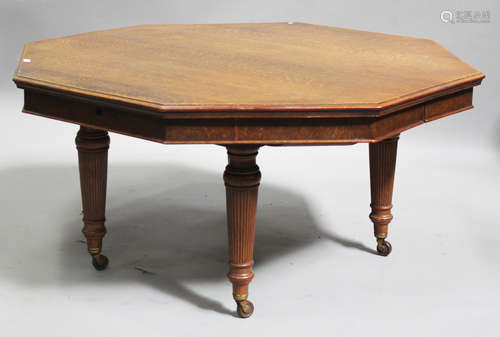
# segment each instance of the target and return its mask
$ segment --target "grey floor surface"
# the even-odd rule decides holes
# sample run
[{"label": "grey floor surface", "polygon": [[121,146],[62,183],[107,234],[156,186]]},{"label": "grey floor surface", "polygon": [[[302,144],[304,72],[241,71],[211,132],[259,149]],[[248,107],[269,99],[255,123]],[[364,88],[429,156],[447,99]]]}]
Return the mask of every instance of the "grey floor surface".
[{"label": "grey floor surface", "polygon": [[[439,138],[439,145],[425,138],[438,132],[439,126],[426,126],[403,135],[400,142],[394,201],[394,220],[389,229],[393,253],[386,258],[374,255],[375,244],[369,214],[368,153],[366,143],[348,147],[262,148],[258,161],[263,175],[260,193],[255,254],[255,277],[250,290],[250,298],[255,304],[255,313],[248,321],[235,318],[230,282],[225,278],[227,255],[224,188],[221,175],[226,162],[225,149],[217,146],[168,146],[112,135],[109,171],[106,252],[111,262],[108,270],[99,273],[92,268],[81,234],[80,195],[74,142],[76,127],[35,117],[12,113],[1,121],[17,125],[3,133],[0,160],[1,249],[0,260],[0,336],[230,336],[500,336],[500,193],[500,172],[497,152],[493,149],[480,149]],[[15,96],[5,109],[19,110],[21,100]]]}]

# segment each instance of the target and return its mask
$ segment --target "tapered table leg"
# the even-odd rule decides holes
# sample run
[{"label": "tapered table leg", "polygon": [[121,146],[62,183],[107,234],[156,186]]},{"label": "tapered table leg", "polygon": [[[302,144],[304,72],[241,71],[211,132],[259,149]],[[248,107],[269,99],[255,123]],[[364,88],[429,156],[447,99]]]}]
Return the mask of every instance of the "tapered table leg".
[{"label": "tapered table leg", "polygon": [[371,198],[371,207],[372,211],[369,216],[374,225],[374,233],[377,240],[377,250],[380,255],[385,256],[389,255],[392,249],[391,244],[386,239],[388,231],[388,225],[393,218],[391,211],[396,158],[399,135],[376,143],[369,143],[369,150],[370,172]]},{"label": "tapered table leg", "polygon": [[110,140],[107,132],[84,127],[80,127],[80,129],[75,140],[78,151],[80,177],[84,227],[82,231],[87,241],[88,252],[91,254],[93,266],[98,270],[102,270],[106,268],[108,264],[108,258],[101,254],[103,237],[106,233],[105,222],[106,187],[107,181],[107,157]]},{"label": "tapered table leg", "polygon": [[237,304],[237,313],[244,318],[250,317],[253,312],[253,304],[248,299],[248,286],[254,275],[252,269],[254,263],[253,258],[258,190],[261,176],[259,168],[256,164],[256,158],[259,146],[251,145],[231,145],[227,147],[229,163],[226,167],[224,174],[226,190],[227,221],[228,227],[230,266],[228,277],[233,286],[233,297]]}]

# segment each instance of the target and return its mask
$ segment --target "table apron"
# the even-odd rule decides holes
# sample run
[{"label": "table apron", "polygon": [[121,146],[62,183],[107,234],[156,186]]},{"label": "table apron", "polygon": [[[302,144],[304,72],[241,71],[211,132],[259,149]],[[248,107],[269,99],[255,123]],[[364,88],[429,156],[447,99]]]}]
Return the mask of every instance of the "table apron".
[{"label": "table apron", "polygon": [[301,145],[328,144],[347,145],[360,142],[376,142],[390,137],[423,123],[472,108],[472,87],[464,90],[444,96],[380,117],[300,118],[219,118],[209,119],[177,118],[179,119],[163,118],[161,114],[144,113],[114,106],[70,99],[66,97],[47,94],[38,90],[25,89],[25,100],[23,112],[77,124],[98,129],[110,131],[162,143],[179,143],[189,144],[198,143],[223,144]]}]

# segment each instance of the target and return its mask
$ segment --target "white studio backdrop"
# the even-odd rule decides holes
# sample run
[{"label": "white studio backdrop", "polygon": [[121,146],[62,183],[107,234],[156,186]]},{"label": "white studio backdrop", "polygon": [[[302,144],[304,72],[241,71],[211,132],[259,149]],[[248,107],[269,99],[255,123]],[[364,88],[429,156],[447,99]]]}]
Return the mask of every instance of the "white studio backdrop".
[{"label": "white studio backdrop", "polygon": [[[342,1],[124,1],[12,1],[0,3],[0,143],[0,234],[3,239],[0,261],[0,323],[2,336],[116,336],[196,336],[247,335],[383,336],[392,335],[419,336],[471,335],[494,336],[498,335],[500,269],[497,264],[500,252],[499,144],[500,110],[495,100],[499,86],[499,6],[495,1],[426,1],[417,3]],[[225,201],[222,173],[227,160],[224,148],[213,145],[163,145],[110,133],[107,227],[104,249],[111,261],[108,271],[96,273],[82,243],[77,155],[74,143],[77,126],[21,114],[23,96],[11,80],[22,46],[25,42],[102,29],[146,23],[210,23],[298,21],[433,39],[486,75],[482,85],[474,90],[474,109],[421,126],[403,133],[400,139],[393,204],[394,219],[388,231],[394,252],[386,259],[370,253],[375,246],[369,212],[368,146],[264,147],[257,158],[262,174],[257,225],[255,277],[249,293],[257,309],[250,320],[235,319],[230,283],[225,278],[227,254],[225,224]],[[489,23],[443,23],[439,14],[443,11],[486,10],[492,15]]]}]

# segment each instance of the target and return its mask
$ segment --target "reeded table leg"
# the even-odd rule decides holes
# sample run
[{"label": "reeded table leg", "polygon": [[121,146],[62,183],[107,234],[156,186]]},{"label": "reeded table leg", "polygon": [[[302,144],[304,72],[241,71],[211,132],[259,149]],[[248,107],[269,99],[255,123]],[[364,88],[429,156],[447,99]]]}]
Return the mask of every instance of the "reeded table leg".
[{"label": "reeded table leg", "polygon": [[385,256],[389,255],[392,249],[391,244],[386,240],[388,229],[388,225],[393,218],[391,213],[393,188],[397,150],[397,146],[399,135],[376,143],[369,143],[369,150],[370,172],[371,194],[371,207],[372,211],[369,216],[374,224],[374,232],[377,239],[377,250],[381,256]]},{"label": "reeded table leg", "polygon": [[252,302],[248,301],[248,286],[254,275],[252,269],[254,263],[253,258],[258,190],[261,176],[259,168],[256,164],[256,158],[259,146],[249,145],[227,145],[229,163],[226,167],[224,174],[226,190],[227,220],[229,241],[230,269],[228,276],[233,286],[233,296],[237,304],[237,311],[240,317],[246,318],[250,317],[254,309]]},{"label": "reeded table leg", "polygon": [[98,270],[102,270],[106,268],[108,264],[108,258],[101,254],[102,244],[102,240],[106,233],[105,222],[105,214],[107,171],[107,157],[110,140],[107,132],[84,127],[80,127],[80,129],[75,140],[78,152],[80,177],[84,227],[82,231],[85,236],[87,241],[88,251],[91,254],[93,266]]}]

